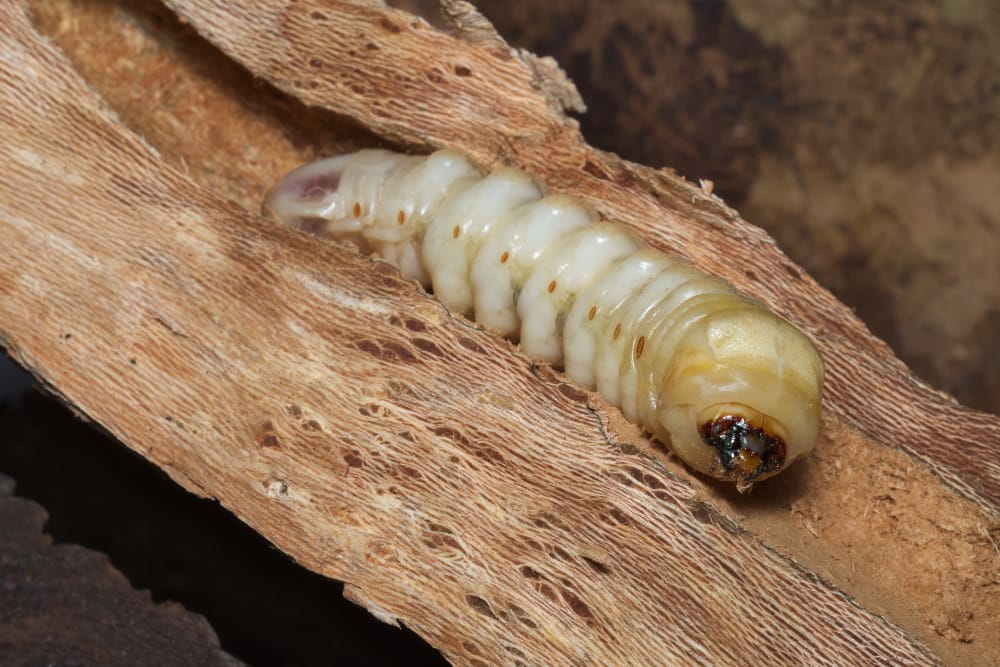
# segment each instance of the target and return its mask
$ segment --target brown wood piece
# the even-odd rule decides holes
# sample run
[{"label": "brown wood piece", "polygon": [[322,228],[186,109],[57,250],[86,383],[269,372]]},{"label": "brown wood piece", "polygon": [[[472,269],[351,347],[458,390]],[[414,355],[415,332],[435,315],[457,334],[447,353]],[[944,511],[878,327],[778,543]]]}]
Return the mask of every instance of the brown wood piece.
[{"label": "brown wood piece", "polygon": [[[233,164],[228,188],[218,185],[227,167],[209,142],[184,142],[192,122],[216,127],[223,138],[263,147],[296,119],[264,120],[260,134],[238,134],[251,115],[234,91],[225,116],[204,101],[135,125],[179,151],[164,158],[128,130],[86,85],[70,62],[33,30],[18,2],[0,0],[0,31],[5,59],[0,67],[0,245],[0,338],[9,351],[70,403],[199,495],[214,497],[308,568],[348,582],[350,595],[385,620],[401,620],[461,664],[659,664],[698,657],[710,663],[935,661],[930,652],[989,664],[996,621],[998,462],[989,456],[1000,436],[1000,419],[963,408],[918,382],[851,313],[715,197],[666,172],[633,165],[588,147],[562,109],[574,96],[553,68],[484,38],[476,20],[476,40],[439,32],[405,12],[363,3],[262,2],[170,2],[183,18],[251,72],[309,104],[355,117],[380,137],[416,148],[458,147],[486,164],[518,164],[542,176],[553,190],[584,196],[607,218],[635,227],[652,245],[679,253],[761,299],[814,335],[828,368],[825,429],[815,456],[745,499],[690,475],[622,421],[618,412],[444,308],[383,264],[268,224],[245,209],[276,176],[272,165]],[[953,617],[970,613],[956,639],[944,632]],[[905,582],[877,554],[904,563]],[[172,71],[188,74],[192,65],[179,58]],[[941,553],[953,558],[942,583]]]}]

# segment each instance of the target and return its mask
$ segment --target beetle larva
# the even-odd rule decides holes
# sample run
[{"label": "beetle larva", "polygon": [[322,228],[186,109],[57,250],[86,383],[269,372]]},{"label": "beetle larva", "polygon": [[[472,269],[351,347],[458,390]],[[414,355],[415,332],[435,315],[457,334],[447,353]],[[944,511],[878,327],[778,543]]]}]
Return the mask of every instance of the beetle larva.
[{"label": "beetle larva", "polygon": [[525,352],[562,367],[574,382],[597,391],[655,436],[694,469],[748,488],[752,482],[774,475],[811,450],[818,434],[823,368],[817,350],[801,331],[723,281],[703,274],[689,264],[648,247],[622,226],[597,221],[595,213],[578,198],[545,194],[540,183],[521,170],[506,168],[486,174],[458,152],[443,150],[428,156],[408,156],[380,150],[365,150],[308,164],[291,172],[268,193],[265,206],[287,224],[314,233],[347,239],[397,265],[403,276],[419,281],[455,312],[471,314],[485,327],[517,340]]}]

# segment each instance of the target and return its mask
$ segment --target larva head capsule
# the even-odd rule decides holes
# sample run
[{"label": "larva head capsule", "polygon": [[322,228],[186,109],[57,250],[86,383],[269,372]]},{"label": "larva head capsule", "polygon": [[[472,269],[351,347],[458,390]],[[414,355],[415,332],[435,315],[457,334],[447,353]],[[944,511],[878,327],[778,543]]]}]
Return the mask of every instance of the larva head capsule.
[{"label": "larva head capsule", "polygon": [[672,450],[692,468],[715,477],[736,482],[742,492],[755,482],[777,474],[798,458],[810,452],[818,436],[823,369],[821,360],[810,340],[795,327],[762,307],[728,309],[708,314],[691,324],[680,337],[659,397],[657,415],[659,426],[666,431]]},{"label": "larva head capsule", "polygon": [[706,409],[698,416],[699,432],[703,443],[716,450],[722,475],[735,477],[737,481],[746,484],[779,471],[784,467],[787,457],[784,429],[780,423],[748,406],[723,404]]}]

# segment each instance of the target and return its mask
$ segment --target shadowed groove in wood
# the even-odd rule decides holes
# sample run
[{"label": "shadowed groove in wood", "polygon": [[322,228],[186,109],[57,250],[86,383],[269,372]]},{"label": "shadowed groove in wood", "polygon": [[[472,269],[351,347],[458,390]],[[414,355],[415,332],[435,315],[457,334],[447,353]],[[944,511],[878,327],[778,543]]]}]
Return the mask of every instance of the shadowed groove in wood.
[{"label": "shadowed groove in wood", "polygon": [[[872,661],[887,654],[919,664],[933,661],[911,638],[744,534],[725,530],[691,516],[692,488],[646,460],[626,463],[596,435],[591,412],[534,376],[504,344],[440,314],[433,339],[448,357],[401,365],[352,348],[348,341],[365,334],[393,340],[388,313],[441,309],[398,278],[372,282],[373,263],[263,225],[164,165],[143,143],[117,125],[57,53],[31,30],[20,8],[0,1],[5,53],[23,67],[0,69],[6,177],[0,202],[1,239],[12,251],[0,274],[3,338],[10,351],[85,413],[162,467],[193,492],[212,494],[305,565],[348,580],[367,595],[365,605],[397,615],[456,659],[492,663],[508,659],[512,644],[531,662],[661,662],[665,656],[697,656],[720,664],[769,659]],[[417,535],[431,523],[451,529],[462,549],[450,557],[429,559]],[[613,550],[616,585],[583,586],[594,570],[580,555]],[[461,639],[471,616],[467,595],[483,600],[494,615],[476,623],[479,645]],[[479,415],[475,429],[463,423],[458,441],[433,435],[431,426],[455,424],[454,414]],[[742,620],[749,618],[786,630],[761,647]],[[331,452],[349,448],[364,464],[331,470]],[[344,444],[295,428],[304,420],[336,431]],[[741,581],[718,574],[716,564],[738,562]],[[495,396],[537,395],[537,404],[505,404]],[[486,448],[506,457],[502,468],[476,455]],[[365,404],[381,412],[378,421],[351,414]],[[537,574],[537,587],[522,584],[524,565]],[[138,247],[157,261],[135,261]],[[329,265],[337,266],[336,282],[325,274]],[[317,303],[317,288],[332,298]]]}]

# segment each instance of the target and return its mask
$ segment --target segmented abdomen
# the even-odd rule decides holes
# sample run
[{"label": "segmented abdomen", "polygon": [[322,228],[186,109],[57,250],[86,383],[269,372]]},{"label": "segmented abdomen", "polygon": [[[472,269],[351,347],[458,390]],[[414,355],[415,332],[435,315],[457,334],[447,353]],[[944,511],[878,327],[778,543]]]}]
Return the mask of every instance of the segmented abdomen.
[{"label": "segmented abdomen", "polygon": [[474,316],[483,326],[518,340],[524,352],[563,367],[573,381],[599,393],[667,445],[695,470],[736,481],[741,488],[778,472],[813,447],[818,431],[823,365],[811,341],[795,327],[724,282],[647,246],[623,226],[600,222],[592,210],[577,198],[544,194],[542,185],[523,171],[505,168],[486,174],[461,154],[443,150],[428,156],[407,156],[380,150],[366,150],[305,165],[289,174],[268,193],[266,205],[287,224],[313,233],[352,240],[364,251],[375,252],[399,267],[404,276],[420,281],[452,310]]}]

